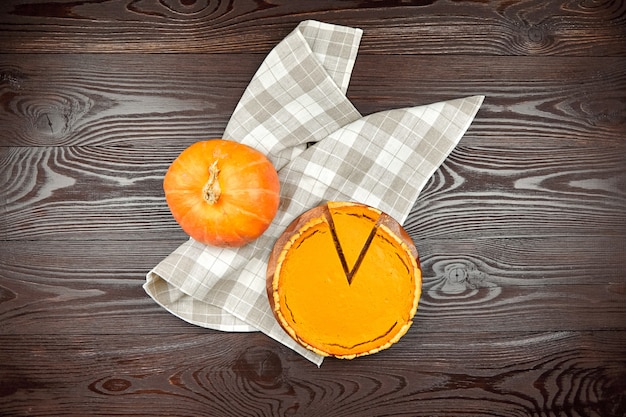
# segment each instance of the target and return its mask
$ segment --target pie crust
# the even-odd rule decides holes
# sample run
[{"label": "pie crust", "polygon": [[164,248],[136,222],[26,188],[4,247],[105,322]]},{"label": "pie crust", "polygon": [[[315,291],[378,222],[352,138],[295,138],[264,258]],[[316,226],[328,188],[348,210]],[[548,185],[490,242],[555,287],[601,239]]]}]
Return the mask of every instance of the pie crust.
[{"label": "pie crust", "polygon": [[393,345],[408,331],[417,308],[421,293],[422,279],[417,250],[409,236],[399,223],[390,216],[373,207],[351,202],[329,202],[306,212],[292,222],[277,241],[270,256],[267,272],[267,289],[269,301],[277,321],[290,336],[303,346],[321,355],[349,359],[378,352]]}]

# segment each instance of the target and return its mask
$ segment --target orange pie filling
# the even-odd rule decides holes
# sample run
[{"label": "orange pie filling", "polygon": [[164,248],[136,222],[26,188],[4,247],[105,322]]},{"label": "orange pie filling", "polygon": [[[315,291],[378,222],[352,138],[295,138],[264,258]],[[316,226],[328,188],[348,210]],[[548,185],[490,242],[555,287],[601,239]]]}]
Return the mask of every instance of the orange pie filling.
[{"label": "orange pie filling", "polygon": [[318,354],[350,359],[359,356],[374,353],[390,346],[404,335],[412,323],[421,293],[421,276],[416,251],[409,237],[393,219],[376,209],[359,204],[330,202],[301,219],[297,230],[287,230],[288,239],[279,239],[268,268],[268,294],[275,314],[280,324],[296,341]]}]

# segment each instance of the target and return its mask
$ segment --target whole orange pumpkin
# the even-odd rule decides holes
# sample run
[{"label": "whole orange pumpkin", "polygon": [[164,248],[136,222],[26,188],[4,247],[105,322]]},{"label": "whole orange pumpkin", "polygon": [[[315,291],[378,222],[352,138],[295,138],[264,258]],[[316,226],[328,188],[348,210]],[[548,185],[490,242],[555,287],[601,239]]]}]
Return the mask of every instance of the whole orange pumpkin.
[{"label": "whole orange pumpkin", "polygon": [[224,139],[214,139],[195,143],[183,151],[173,162],[166,173],[163,184],[167,203],[174,218],[188,235],[200,242],[214,246],[227,247],[241,246],[259,237],[269,226],[277,213],[280,187],[277,173],[274,167],[264,154],[244,144]]}]

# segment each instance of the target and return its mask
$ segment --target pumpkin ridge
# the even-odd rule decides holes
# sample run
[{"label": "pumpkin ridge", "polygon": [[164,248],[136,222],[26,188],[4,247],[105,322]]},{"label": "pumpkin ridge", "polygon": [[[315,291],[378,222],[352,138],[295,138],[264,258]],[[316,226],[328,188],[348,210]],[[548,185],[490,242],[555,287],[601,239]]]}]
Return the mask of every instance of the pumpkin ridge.
[{"label": "pumpkin ridge", "polygon": [[[190,204],[186,206],[187,210],[184,212],[178,212],[178,216],[177,221],[186,233],[192,228],[196,229],[197,225],[198,211],[202,211],[207,203],[203,201],[198,201],[194,204]],[[216,230],[215,225],[217,223],[213,217],[209,219],[205,219],[202,225],[203,232],[201,236],[194,236],[194,239],[202,241],[208,235],[214,235]],[[211,232],[206,232],[208,228]]]},{"label": "pumpkin ridge", "polygon": [[224,209],[224,206],[227,205],[236,206],[236,210],[237,212],[236,216],[244,215],[260,221],[264,222],[268,220],[268,218],[262,216],[258,213],[254,211],[248,210],[240,205],[237,205],[231,202],[223,201],[221,209],[222,215],[227,219],[231,219],[233,216],[233,214],[227,210]]},{"label": "pumpkin ridge", "polygon": [[261,216],[260,214],[253,211],[247,210],[241,206],[237,206],[238,214],[244,214],[250,217],[257,219],[261,221],[265,221],[269,219],[266,217]]},{"label": "pumpkin ridge", "polygon": [[239,164],[235,166],[231,166],[228,168],[231,172],[230,173],[231,175],[245,171],[251,168],[253,172],[257,170],[256,169],[255,166],[260,165],[264,165],[268,162],[260,157],[255,160],[251,161],[249,161],[244,164]]},{"label": "pumpkin ridge", "polygon": [[270,160],[260,151],[247,145],[232,140],[220,139],[211,139],[195,143],[184,149],[170,165],[163,180],[163,186],[168,206],[174,218],[189,236],[203,243],[215,246],[228,247],[242,246],[257,238],[268,228],[277,212],[280,198],[280,182],[275,168]]},{"label": "pumpkin ridge", "polygon": [[256,188],[257,187],[249,187],[245,188],[239,188],[231,189],[223,191],[223,192],[229,196],[234,196],[251,193],[259,195],[262,194],[266,194],[270,196],[274,196],[276,194],[275,193],[269,190]]}]

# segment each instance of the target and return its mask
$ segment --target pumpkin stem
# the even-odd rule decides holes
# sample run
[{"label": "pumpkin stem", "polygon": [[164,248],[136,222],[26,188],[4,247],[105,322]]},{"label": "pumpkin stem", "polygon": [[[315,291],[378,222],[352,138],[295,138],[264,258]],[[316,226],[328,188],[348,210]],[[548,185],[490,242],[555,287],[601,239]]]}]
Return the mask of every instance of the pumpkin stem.
[{"label": "pumpkin stem", "polygon": [[221,194],[221,190],[218,179],[219,169],[217,166],[217,160],[212,163],[212,164],[209,168],[209,177],[206,183],[203,188],[202,193],[205,201],[210,204],[215,204],[219,199]]}]

